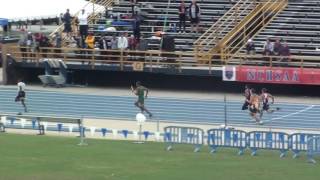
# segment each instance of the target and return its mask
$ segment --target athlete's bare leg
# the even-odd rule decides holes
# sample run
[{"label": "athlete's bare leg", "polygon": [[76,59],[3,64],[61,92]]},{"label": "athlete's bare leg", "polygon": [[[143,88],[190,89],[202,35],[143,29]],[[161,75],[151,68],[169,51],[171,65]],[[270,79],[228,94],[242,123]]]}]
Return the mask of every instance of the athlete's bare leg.
[{"label": "athlete's bare leg", "polygon": [[134,103],[136,107],[138,107],[141,111],[142,114],[143,112],[144,111],[142,107],[141,107],[139,102],[136,102]]},{"label": "athlete's bare leg", "polygon": [[141,108],[150,115],[148,116],[151,117],[152,117],[152,113],[149,111],[147,109],[143,104]]},{"label": "athlete's bare leg", "polygon": [[27,113],[27,107],[25,103],[24,99],[21,99],[21,104],[23,105],[25,113],[26,111]]},{"label": "athlete's bare leg", "polygon": [[137,106],[141,111],[142,114],[144,111],[148,113],[150,118],[151,116],[152,118],[152,113],[148,110],[147,109],[144,105],[138,102],[135,102],[135,106]]}]

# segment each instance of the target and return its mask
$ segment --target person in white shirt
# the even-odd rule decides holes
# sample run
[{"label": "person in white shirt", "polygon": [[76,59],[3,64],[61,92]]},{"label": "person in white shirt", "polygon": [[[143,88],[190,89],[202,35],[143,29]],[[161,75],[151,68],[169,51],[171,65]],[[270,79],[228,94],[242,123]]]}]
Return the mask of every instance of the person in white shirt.
[{"label": "person in white shirt", "polygon": [[[126,36],[125,37],[125,33],[122,33],[120,37],[118,37],[118,49],[122,50],[120,51],[125,51],[128,47],[128,40]],[[123,56],[122,60],[125,61],[127,60],[127,52],[123,52],[122,55]]]},{"label": "person in white shirt", "polygon": [[83,8],[81,12],[78,16],[79,24],[80,38],[81,36],[81,38],[82,47],[83,49],[85,44],[84,41],[86,38],[88,34],[88,14],[84,12],[86,11]]},{"label": "person in white shirt", "polygon": [[[22,81],[21,80],[17,83],[18,89],[18,93],[15,99],[15,102],[19,102],[20,101],[24,108],[24,111],[27,112],[27,107],[25,103],[26,94],[25,91],[26,84]],[[21,114],[20,112],[19,114]]]},{"label": "person in white shirt", "polygon": [[120,50],[124,50],[128,48],[128,41],[127,37],[124,36],[124,33],[122,33],[120,37],[118,39],[118,47]]},{"label": "person in white shirt", "polygon": [[270,40],[269,38],[268,38],[263,47],[264,51],[263,52],[264,55],[269,56],[273,55],[274,53],[274,45]]}]

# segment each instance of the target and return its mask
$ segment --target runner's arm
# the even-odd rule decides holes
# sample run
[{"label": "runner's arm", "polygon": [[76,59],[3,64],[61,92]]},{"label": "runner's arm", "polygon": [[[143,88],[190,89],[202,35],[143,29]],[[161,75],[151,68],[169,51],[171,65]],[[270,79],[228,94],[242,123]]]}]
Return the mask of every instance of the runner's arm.
[{"label": "runner's arm", "polygon": [[268,98],[271,98],[272,102],[270,103],[274,104],[274,97],[270,94],[268,94]]},{"label": "runner's arm", "polygon": [[147,98],[148,97],[149,89],[147,88],[145,88],[146,93],[145,98]]},{"label": "runner's arm", "polygon": [[133,92],[136,96],[137,94],[136,89],[132,86],[131,85],[132,94]]}]

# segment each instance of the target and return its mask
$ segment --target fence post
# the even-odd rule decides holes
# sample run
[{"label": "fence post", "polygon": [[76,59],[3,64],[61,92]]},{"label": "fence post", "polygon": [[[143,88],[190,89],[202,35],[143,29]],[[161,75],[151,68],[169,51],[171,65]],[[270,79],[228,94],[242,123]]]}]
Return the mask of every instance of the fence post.
[{"label": "fence post", "polygon": [[123,53],[124,55],[123,50],[122,48],[120,51],[120,68],[122,72],[123,70]]},{"label": "fence post", "polygon": [[92,57],[91,62],[92,60],[91,64],[91,68],[94,69],[95,67],[95,58],[96,52],[94,48],[92,51]]}]

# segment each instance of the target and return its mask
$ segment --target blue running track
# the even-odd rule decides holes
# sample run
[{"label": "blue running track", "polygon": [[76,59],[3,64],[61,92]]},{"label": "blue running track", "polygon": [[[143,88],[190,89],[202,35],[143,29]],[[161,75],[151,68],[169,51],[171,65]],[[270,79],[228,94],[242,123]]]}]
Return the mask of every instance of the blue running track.
[{"label": "blue running track", "polygon": [[[29,111],[27,114],[34,114],[64,116],[68,116],[103,119],[119,119],[134,120],[135,116],[139,111],[133,104],[136,99],[134,96],[127,97],[119,96],[93,95],[35,90],[27,90],[27,104]],[[153,120],[157,120],[171,122],[203,124],[224,124],[224,102],[220,100],[179,99],[175,98],[151,97],[146,100],[146,106],[154,115]],[[281,108],[281,110],[271,114],[265,113],[263,119],[264,123],[263,127],[302,129],[315,129],[320,128],[320,104],[306,104],[278,103],[274,106]],[[229,124],[234,126],[257,127],[262,125],[256,125],[249,116],[247,111],[241,111],[242,102],[234,101],[227,101],[227,118]],[[15,103],[14,99],[18,90],[11,88],[0,88],[0,113],[14,113],[21,112],[23,108],[20,103]]]}]

